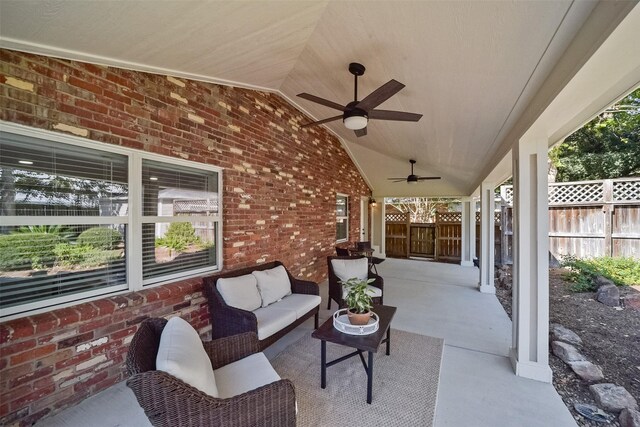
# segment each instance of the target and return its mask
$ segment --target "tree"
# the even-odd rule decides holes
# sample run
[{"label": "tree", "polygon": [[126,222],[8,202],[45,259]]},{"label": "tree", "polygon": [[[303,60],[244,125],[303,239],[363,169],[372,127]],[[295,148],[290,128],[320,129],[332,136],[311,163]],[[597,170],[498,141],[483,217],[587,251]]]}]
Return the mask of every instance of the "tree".
[{"label": "tree", "polygon": [[389,207],[394,208],[400,213],[410,212],[410,222],[415,223],[430,223],[435,222],[435,216],[437,212],[444,211],[452,211],[455,206],[459,204],[459,200],[442,198],[402,197],[404,198],[388,198],[385,203]]},{"label": "tree", "polygon": [[615,105],[606,110],[583,127],[571,135],[562,143],[551,149],[549,154],[552,164],[557,170],[556,180],[560,182],[616,178],[623,177],[640,176],[640,89],[637,89]]}]

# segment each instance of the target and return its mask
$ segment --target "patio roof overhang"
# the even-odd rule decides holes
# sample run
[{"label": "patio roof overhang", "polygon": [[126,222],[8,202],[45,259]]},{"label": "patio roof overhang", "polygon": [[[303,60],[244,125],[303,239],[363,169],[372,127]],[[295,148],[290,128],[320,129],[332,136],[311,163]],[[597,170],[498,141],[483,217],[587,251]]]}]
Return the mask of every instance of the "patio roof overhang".
[{"label": "patio roof overhang", "polygon": [[[424,113],[420,123],[370,121],[368,136],[357,138],[338,121],[325,125],[339,137],[373,190],[374,195],[469,196],[488,178],[496,183],[510,175],[511,163],[507,157],[515,140],[519,139],[545,113],[555,125],[537,126],[558,141],[631,88],[637,76],[638,47],[629,46],[616,55],[616,47],[638,38],[638,25],[616,39],[612,35],[622,21],[637,20],[637,2],[559,2],[369,2],[224,2],[206,3],[162,2],[149,9],[145,3],[105,2],[34,2],[4,1],[0,6],[1,46],[36,53],[276,92],[317,120],[335,114],[330,109],[295,97],[297,93],[307,92],[343,103],[352,99],[353,81],[345,66],[353,60],[366,64],[366,75],[359,81],[359,93],[367,94],[393,77],[407,85],[405,89],[383,104],[383,108]],[[391,184],[385,177],[407,175],[409,158],[417,159],[416,175],[441,175],[444,179],[419,185]],[[618,85],[598,85],[601,78],[612,80],[611,74],[620,81]],[[575,80],[591,66],[590,78]],[[609,44],[608,55],[597,53]]]}]

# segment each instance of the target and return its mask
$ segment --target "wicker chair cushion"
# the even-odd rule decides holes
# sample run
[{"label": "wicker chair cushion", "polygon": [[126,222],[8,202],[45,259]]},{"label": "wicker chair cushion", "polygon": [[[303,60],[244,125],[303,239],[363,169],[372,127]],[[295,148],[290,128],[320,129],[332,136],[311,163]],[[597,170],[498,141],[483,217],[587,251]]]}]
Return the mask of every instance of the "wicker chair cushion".
[{"label": "wicker chair cushion", "polygon": [[291,282],[284,266],[278,266],[271,269],[258,271],[258,270],[251,272],[257,281],[257,286],[262,299],[262,307],[267,307],[268,305],[280,300],[284,297],[291,294]]},{"label": "wicker chair cushion", "polygon": [[264,385],[280,380],[279,376],[263,353],[256,353],[215,370],[214,372],[219,390],[220,398],[229,398],[258,388]]},{"label": "wicker chair cushion", "polygon": [[209,395],[215,397],[219,397],[211,362],[195,329],[187,322],[179,317],[174,317],[169,320],[162,332],[156,360],[156,369],[166,372]]},{"label": "wicker chair cushion", "polygon": [[317,295],[297,294],[292,294],[287,296],[272,306],[275,308],[292,310],[296,312],[296,317],[301,318],[316,307],[320,305],[321,301],[321,297]]},{"label": "wicker chair cushion", "polygon": [[257,280],[253,274],[242,275],[242,276],[218,279],[216,286],[226,304],[233,307],[248,311],[253,311],[259,308],[263,302],[257,286]]},{"label": "wicker chair cushion", "polygon": [[278,332],[297,320],[297,315],[295,310],[291,309],[279,309],[278,307],[279,303],[266,307],[260,308],[254,311],[257,321],[257,333],[259,340],[263,340]]},{"label": "wicker chair cushion", "polygon": [[368,277],[368,262],[367,258],[363,257],[362,258],[352,259],[332,259],[331,262],[335,275],[342,281],[346,281],[351,278],[356,278],[360,280],[366,280]]}]

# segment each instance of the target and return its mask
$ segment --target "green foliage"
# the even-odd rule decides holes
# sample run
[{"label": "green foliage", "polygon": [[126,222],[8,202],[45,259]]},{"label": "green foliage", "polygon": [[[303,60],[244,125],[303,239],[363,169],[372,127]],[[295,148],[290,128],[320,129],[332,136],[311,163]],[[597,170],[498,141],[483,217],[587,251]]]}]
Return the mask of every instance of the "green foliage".
[{"label": "green foliage", "polygon": [[176,251],[183,251],[190,245],[195,244],[200,245],[200,239],[195,235],[195,230],[190,222],[181,222],[179,223],[171,223],[163,238],[156,238],[155,245],[158,246],[163,246]]},{"label": "green foliage", "polygon": [[82,232],[78,237],[77,244],[81,246],[88,246],[96,249],[111,250],[118,246],[122,241],[122,235],[116,230],[105,227],[92,227]]},{"label": "green foliage", "polygon": [[631,258],[615,257],[603,257],[591,259],[581,259],[571,256],[565,256],[562,260],[562,265],[570,269],[566,277],[569,281],[573,282],[571,289],[575,292],[586,292],[595,290],[595,285],[594,281],[597,276],[603,276],[613,281],[616,285],[620,286],[640,284],[640,262]]},{"label": "green foliage", "polygon": [[15,233],[28,233],[49,234],[53,234],[58,235],[65,239],[69,238],[74,234],[69,231],[67,227],[62,225],[36,225],[32,226],[24,226],[15,231]]},{"label": "green foliage", "polygon": [[61,266],[69,268],[78,267],[97,267],[108,263],[121,257],[122,250],[109,250],[97,249],[87,245],[75,245],[67,243],[61,243],[55,246],[56,263]]},{"label": "green foliage", "polygon": [[560,182],[616,178],[621,177],[640,176],[640,89],[638,89],[571,135],[562,143],[550,150],[549,156],[557,171],[556,180]]},{"label": "green foliage", "polygon": [[41,269],[54,264],[55,259],[54,249],[58,244],[63,242],[63,238],[56,234],[44,233],[30,232],[28,233],[20,233],[5,235],[0,235],[0,270],[12,270]]},{"label": "green foliage", "polygon": [[371,295],[372,291],[366,286],[370,283],[376,280],[374,279],[362,280],[355,278],[351,278],[346,281],[341,281],[339,282],[348,288],[348,292],[346,296],[345,301],[349,309],[354,312],[360,314],[368,312],[372,306],[372,299]]}]

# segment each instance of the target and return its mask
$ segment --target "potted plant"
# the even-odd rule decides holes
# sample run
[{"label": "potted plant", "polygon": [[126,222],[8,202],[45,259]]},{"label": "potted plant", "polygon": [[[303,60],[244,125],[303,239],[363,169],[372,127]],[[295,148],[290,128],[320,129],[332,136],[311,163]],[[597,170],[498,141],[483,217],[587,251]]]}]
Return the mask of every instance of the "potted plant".
[{"label": "potted plant", "polygon": [[372,291],[368,288],[368,284],[376,280],[374,279],[363,280],[355,278],[351,278],[346,281],[341,281],[342,284],[348,288],[348,291],[345,300],[348,309],[347,313],[350,323],[354,325],[366,325],[371,317],[372,298],[371,295]]}]

